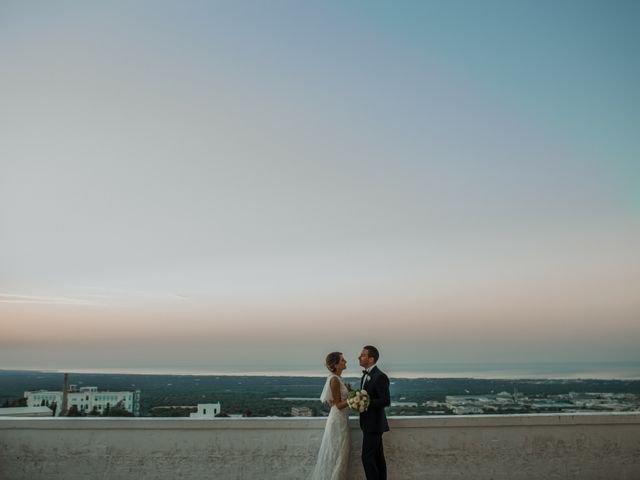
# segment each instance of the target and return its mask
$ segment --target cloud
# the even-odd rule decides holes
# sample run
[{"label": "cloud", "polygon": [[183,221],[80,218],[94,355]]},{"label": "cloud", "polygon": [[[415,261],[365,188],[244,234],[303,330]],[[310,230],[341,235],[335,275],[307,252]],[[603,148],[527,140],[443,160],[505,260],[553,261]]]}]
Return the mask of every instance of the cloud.
[{"label": "cloud", "polygon": [[75,287],[71,295],[41,295],[0,292],[0,303],[13,304],[49,305],[70,306],[101,306],[122,307],[140,305],[146,305],[150,302],[155,303],[162,301],[177,302],[182,303],[187,301],[191,298],[187,295],[160,292],[84,287],[79,288]]},{"label": "cloud", "polygon": [[94,302],[86,299],[78,298],[73,298],[65,296],[45,296],[5,293],[0,293],[0,303],[21,304],[31,304],[54,305],[67,305],[90,306],[103,306],[104,304]]}]

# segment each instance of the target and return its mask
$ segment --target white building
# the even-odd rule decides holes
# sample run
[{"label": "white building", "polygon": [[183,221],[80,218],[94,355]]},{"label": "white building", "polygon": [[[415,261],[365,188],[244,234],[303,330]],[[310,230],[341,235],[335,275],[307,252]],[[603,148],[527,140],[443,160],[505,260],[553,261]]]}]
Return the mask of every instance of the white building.
[{"label": "white building", "polygon": [[[139,409],[140,391],[120,391],[116,392],[106,391],[99,391],[96,386],[82,387],[78,390],[73,385],[68,394],[68,409],[75,406],[79,412],[89,413],[95,410],[101,415],[108,408],[115,407],[120,401],[125,409],[137,416],[139,415]],[[51,391],[42,390],[38,391],[25,391],[24,396],[27,400],[27,407],[37,407],[46,405],[50,405],[55,402],[57,405],[56,416],[60,415],[62,407],[63,397],[63,391]]]},{"label": "white building", "polygon": [[452,411],[457,415],[478,414],[482,414],[483,410],[482,406],[478,404],[471,404],[467,405],[460,405],[451,407]]},{"label": "white building", "polygon": [[311,408],[307,407],[293,407],[292,406],[291,411],[292,416],[301,417],[311,417],[313,416],[313,412]]},{"label": "white building", "polygon": [[217,414],[221,412],[221,403],[211,403],[207,404],[197,404],[197,412],[190,413],[190,418],[207,419],[213,419]]}]

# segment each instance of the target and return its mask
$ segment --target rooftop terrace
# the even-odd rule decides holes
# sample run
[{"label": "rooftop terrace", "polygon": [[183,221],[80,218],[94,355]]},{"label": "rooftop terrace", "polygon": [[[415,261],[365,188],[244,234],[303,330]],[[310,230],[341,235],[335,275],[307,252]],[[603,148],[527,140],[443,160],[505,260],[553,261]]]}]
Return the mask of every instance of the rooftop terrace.
[{"label": "rooftop terrace", "polygon": [[[0,418],[0,479],[25,479],[70,480],[91,478],[120,479],[304,479],[313,467],[323,430],[325,420],[321,418],[241,418],[208,420],[156,418]],[[390,479],[510,479],[640,479],[640,413],[611,413],[604,414],[493,415],[390,418],[391,431],[384,438]],[[359,459],[360,433],[356,419],[351,419],[352,447],[349,479],[364,479]]]}]

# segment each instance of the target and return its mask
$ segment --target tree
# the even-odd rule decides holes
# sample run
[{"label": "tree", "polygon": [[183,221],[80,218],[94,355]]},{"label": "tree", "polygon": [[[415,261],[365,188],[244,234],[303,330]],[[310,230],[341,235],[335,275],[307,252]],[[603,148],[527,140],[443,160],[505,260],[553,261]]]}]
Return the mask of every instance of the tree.
[{"label": "tree", "polygon": [[83,416],[83,413],[79,410],[77,405],[72,405],[69,409],[68,413],[67,414],[68,417],[79,417]]},{"label": "tree", "polygon": [[124,401],[120,400],[117,404],[112,407],[107,407],[104,412],[103,416],[116,417],[134,417],[133,413],[127,410],[124,406]]},{"label": "tree", "polygon": [[27,401],[25,397],[14,400],[5,400],[5,401],[2,405],[3,408],[8,407],[26,407],[27,405]]}]

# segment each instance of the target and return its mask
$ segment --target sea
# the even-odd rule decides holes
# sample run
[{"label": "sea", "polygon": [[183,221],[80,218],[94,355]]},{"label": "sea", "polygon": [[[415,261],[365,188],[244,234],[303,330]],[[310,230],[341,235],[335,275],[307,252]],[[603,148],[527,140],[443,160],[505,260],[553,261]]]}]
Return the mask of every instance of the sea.
[{"label": "sea", "polygon": [[[466,378],[499,379],[603,379],[640,380],[640,361],[621,361],[619,362],[571,362],[519,363],[432,363],[418,364],[380,363],[379,367],[392,378]],[[327,372],[320,366],[299,366],[293,369],[291,365],[272,365],[259,368],[254,367],[179,366],[164,366],[142,367],[117,366],[94,368],[56,368],[14,367],[10,370],[33,370],[51,372],[129,374],[183,375],[242,376],[282,376],[305,377],[325,377]],[[360,377],[360,368],[356,366],[349,366],[343,375],[347,377]]]}]

